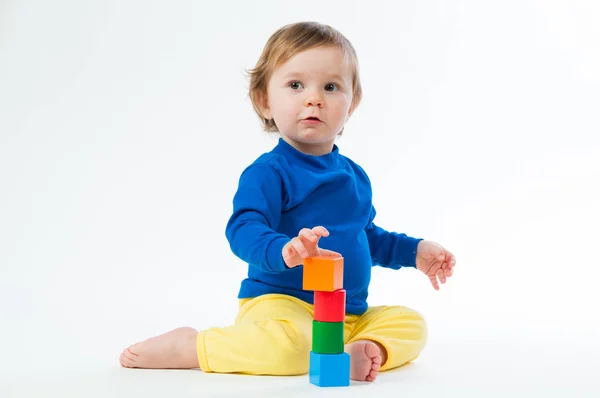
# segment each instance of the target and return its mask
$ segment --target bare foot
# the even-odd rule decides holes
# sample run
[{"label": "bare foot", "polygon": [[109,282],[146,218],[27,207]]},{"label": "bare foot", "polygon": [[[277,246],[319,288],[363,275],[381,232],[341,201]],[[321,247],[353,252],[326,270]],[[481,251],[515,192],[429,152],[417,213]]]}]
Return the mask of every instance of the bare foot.
[{"label": "bare foot", "polygon": [[371,382],[375,380],[378,374],[382,362],[382,358],[380,354],[380,349],[374,342],[367,340],[358,340],[345,346],[345,350],[350,356],[350,377],[352,380],[363,381],[367,381]]},{"label": "bare foot", "polygon": [[120,362],[121,366],[131,368],[164,369],[190,369],[199,367],[196,348],[196,338],[198,333],[195,329],[188,327],[181,327],[166,333],[132,345],[125,349],[120,356]]}]

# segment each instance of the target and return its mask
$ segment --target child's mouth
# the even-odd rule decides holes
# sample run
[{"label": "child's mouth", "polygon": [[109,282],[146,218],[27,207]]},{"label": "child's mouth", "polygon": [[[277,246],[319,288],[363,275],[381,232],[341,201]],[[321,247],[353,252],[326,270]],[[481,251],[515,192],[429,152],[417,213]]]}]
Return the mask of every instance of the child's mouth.
[{"label": "child's mouth", "polygon": [[323,122],[319,119],[315,117],[309,117],[302,120],[302,122],[304,122],[308,124],[318,124]]}]

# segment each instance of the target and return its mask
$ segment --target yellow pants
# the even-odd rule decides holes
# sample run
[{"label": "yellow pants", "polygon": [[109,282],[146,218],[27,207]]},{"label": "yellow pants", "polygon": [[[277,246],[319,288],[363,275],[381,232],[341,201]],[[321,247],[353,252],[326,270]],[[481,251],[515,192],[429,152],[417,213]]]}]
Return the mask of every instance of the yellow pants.
[{"label": "yellow pants", "polygon": [[[294,297],[280,294],[269,294],[254,298],[240,300],[240,307],[234,325],[219,328],[215,327],[199,332],[196,344],[200,368],[205,372],[254,374],[259,375],[299,375],[309,373],[309,354],[312,344],[313,306]],[[357,340],[366,339],[378,342],[386,349],[388,358],[379,371],[396,368],[418,357],[426,343],[427,331],[424,319],[416,311],[400,306],[370,307],[363,315],[346,315],[344,337],[345,345]]]}]

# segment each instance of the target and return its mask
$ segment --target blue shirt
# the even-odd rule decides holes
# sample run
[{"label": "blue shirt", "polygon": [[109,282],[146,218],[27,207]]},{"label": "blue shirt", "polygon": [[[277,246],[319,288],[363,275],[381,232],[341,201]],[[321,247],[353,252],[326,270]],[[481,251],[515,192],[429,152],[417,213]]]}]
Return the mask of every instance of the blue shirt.
[{"label": "blue shirt", "polygon": [[299,233],[302,228],[325,227],[331,235],[320,238],[319,247],[339,252],[344,258],[344,288],[346,292],[346,312],[350,314],[363,314],[368,308],[367,300],[372,266],[381,266],[394,269],[405,267],[415,267],[417,246],[420,239],[394,232],[389,232],[374,224],[376,212],[372,202],[372,191],[369,178],[362,168],[348,158],[340,154],[338,146],[334,145],[330,153],[320,156],[304,154],[280,138],[277,145],[269,152],[262,154],[242,172],[233,201],[233,212],[226,226],[226,235],[233,253],[248,264],[248,275],[241,283],[238,298],[247,298],[272,293],[288,294],[312,304],[314,292],[302,290],[303,267],[287,268],[282,257],[283,246]]}]

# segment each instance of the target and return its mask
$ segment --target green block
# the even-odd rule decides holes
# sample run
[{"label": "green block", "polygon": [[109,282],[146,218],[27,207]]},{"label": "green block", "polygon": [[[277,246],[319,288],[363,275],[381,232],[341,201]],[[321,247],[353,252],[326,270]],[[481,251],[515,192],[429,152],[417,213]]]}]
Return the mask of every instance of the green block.
[{"label": "green block", "polygon": [[312,352],[319,354],[339,354],[344,352],[344,322],[320,322],[313,319],[312,336]]}]

